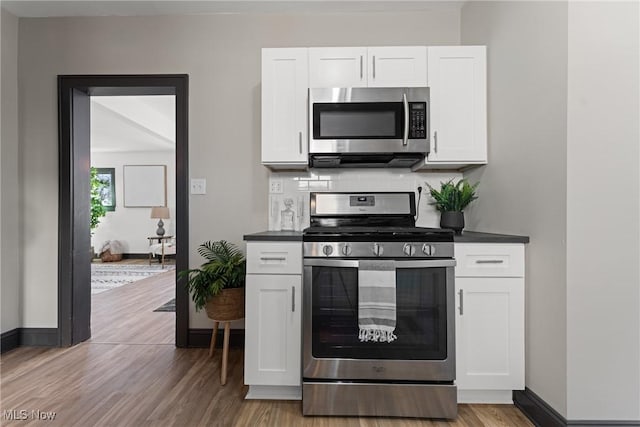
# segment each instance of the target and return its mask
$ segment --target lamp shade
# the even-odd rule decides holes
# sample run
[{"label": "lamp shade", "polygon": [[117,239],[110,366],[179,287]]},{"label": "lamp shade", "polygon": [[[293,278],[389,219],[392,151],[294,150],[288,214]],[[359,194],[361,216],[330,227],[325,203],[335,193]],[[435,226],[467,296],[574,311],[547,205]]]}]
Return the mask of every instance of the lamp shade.
[{"label": "lamp shade", "polygon": [[166,219],[170,218],[169,209],[168,207],[152,207],[150,218],[161,219]]}]

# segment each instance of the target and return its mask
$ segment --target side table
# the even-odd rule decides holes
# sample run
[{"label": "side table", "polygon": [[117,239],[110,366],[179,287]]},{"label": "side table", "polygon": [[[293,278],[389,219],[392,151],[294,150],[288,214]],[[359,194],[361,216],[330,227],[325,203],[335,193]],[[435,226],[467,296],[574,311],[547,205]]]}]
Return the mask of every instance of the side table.
[{"label": "side table", "polygon": [[[149,241],[149,246],[151,246],[154,241],[158,241],[161,247],[161,254],[159,262],[164,267],[165,249],[165,242],[171,240],[175,236],[153,236],[147,238]],[[154,254],[150,249],[149,254],[149,264],[151,265],[152,261],[152,257]]]}]

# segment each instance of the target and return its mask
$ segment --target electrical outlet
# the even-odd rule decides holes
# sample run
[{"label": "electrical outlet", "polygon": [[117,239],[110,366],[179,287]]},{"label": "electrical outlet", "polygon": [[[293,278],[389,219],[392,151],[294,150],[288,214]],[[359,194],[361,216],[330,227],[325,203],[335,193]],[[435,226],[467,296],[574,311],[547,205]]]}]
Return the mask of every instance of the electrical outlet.
[{"label": "electrical outlet", "polygon": [[206,194],[206,179],[191,179],[191,194],[198,195],[202,195]]},{"label": "electrical outlet", "polygon": [[283,192],[283,180],[281,179],[270,179],[270,188],[269,192],[272,194],[282,194]]}]

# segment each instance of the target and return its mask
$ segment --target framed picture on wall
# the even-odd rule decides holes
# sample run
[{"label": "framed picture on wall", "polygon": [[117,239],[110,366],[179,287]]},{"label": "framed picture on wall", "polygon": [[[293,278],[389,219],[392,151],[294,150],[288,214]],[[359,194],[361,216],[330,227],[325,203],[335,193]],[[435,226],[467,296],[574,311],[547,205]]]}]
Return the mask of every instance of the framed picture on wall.
[{"label": "framed picture on wall", "polygon": [[104,186],[100,189],[100,197],[102,204],[106,211],[115,211],[116,205],[115,180],[115,168],[96,168],[96,175],[98,179]]},{"label": "framed picture on wall", "polygon": [[124,207],[149,207],[166,206],[166,165],[124,165],[123,169]]}]

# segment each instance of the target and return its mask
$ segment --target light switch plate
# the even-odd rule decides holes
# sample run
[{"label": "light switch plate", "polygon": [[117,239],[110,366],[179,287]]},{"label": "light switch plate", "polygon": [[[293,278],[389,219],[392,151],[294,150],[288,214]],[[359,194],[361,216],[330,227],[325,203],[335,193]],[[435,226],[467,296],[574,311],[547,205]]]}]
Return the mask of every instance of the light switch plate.
[{"label": "light switch plate", "polygon": [[191,194],[198,195],[202,195],[206,194],[206,179],[191,179]]},{"label": "light switch plate", "polygon": [[273,178],[269,180],[270,184],[270,188],[269,193],[274,194],[282,194],[283,192],[283,179],[277,178]]}]

